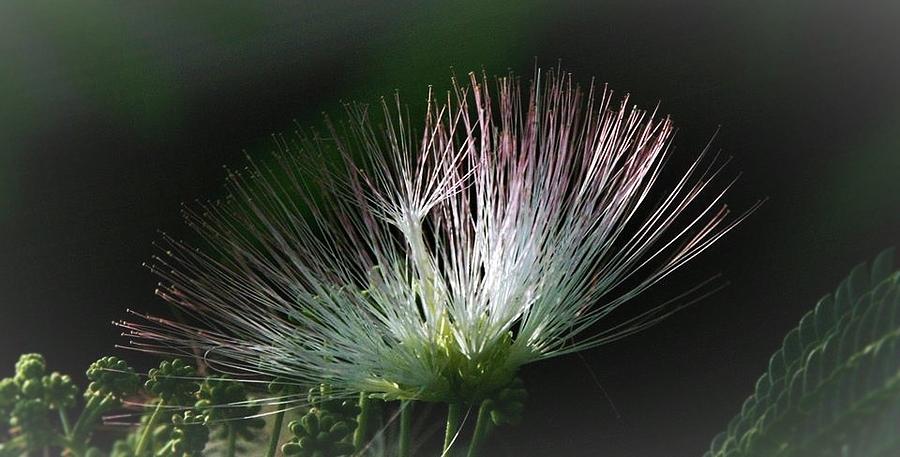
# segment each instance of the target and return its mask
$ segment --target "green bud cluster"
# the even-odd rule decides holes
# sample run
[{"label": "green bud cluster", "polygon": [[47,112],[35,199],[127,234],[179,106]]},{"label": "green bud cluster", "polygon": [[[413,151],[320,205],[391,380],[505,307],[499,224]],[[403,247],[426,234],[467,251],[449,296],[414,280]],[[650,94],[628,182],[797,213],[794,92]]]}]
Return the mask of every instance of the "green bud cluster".
[{"label": "green bud cluster", "polygon": [[203,381],[197,394],[198,400],[194,407],[204,412],[212,421],[226,423],[229,433],[235,433],[244,440],[251,441],[257,436],[258,430],[265,426],[265,420],[259,417],[252,417],[260,413],[261,406],[250,404],[245,385],[225,377],[211,377]]},{"label": "green bud cluster", "polygon": [[42,378],[46,371],[46,366],[44,358],[39,354],[23,354],[15,365],[15,374],[13,379],[19,388],[19,393],[23,398],[34,399],[40,399],[43,395],[43,387]]},{"label": "green bud cluster", "polygon": [[[140,377],[124,361],[116,357],[104,357],[91,364],[86,373],[89,384],[83,394],[85,402],[76,422],[70,428],[67,409],[77,406],[80,391],[70,376],[55,372],[49,373],[44,358],[38,354],[23,354],[15,365],[15,374],[11,377],[0,380],[0,456],[20,456],[53,449],[66,456],[81,457],[101,457],[108,454],[90,446],[92,432],[103,416],[114,409],[121,407],[125,398],[138,393],[141,386]],[[183,377],[196,375],[194,370],[181,361],[165,362],[149,376],[148,391],[160,398],[187,398],[191,404],[196,400],[197,382]],[[199,441],[183,422],[183,427],[172,432],[172,426],[153,435],[157,442],[166,443],[171,439],[176,442],[171,449],[185,449],[166,456],[199,455],[199,450],[191,454],[187,450],[196,449]],[[135,453],[136,436],[132,435],[117,442],[109,455],[113,457],[150,457],[157,452]],[[141,424],[150,425],[146,411],[142,416]],[[167,420],[172,417],[172,412],[167,411],[162,414]],[[205,424],[195,426],[205,428]]]},{"label": "green bud cluster", "polygon": [[18,427],[20,433],[25,439],[26,449],[34,451],[50,444],[52,440],[52,435],[49,417],[50,410],[46,402],[41,399],[25,398],[16,403],[11,415],[10,424],[14,427]]},{"label": "green bud cluster", "polygon": [[136,393],[140,386],[139,378],[132,368],[119,358],[111,356],[106,356],[92,363],[86,371],[86,375],[90,383],[85,392],[85,396],[111,397],[119,400],[124,397]]},{"label": "green bud cluster", "polygon": [[134,448],[134,437],[135,436],[131,435],[124,439],[116,441],[113,445],[110,457],[135,457]]},{"label": "green bud cluster", "polygon": [[359,414],[360,410],[356,398],[343,398],[334,396],[329,386],[323,384],[316,388],[309,389],[307,399],[309,404],[317,408],[322,411],[326,411],[338,417],[349,418],[354,418]]},{"label": "green bud cluster", "polygon": [[55,372],[51,374],[43,377],[42,381],[45,400],[51,408],[59,410],[73,406],[76,402],[76,398],[78,394],[78,388],[73,382],[69,375],[65,375]]},{"label": "green bud cluster", "polygon": [[13,377],[0,380],[0,423],[14,428],[25,449],[34,451],[50,444],[54,438],[49,418],[50,404],[44,396],[45,390],[44,386],[46,367],[45,359],[39,354],[23,354],[15,365],[15,373]]},{"label": "green bud cluster", "polygon": [[9,418],[18,399],[19,393],[19,388],[13,378],[6,378],[4,379],[0,379],[0,426],[5,427],[9,425]]},{"label": "green bud cluster", "polygon": [[491,422],[495,425],[502,425],[507,424],[514,425],[520,423],[524,410],[524,403],[528,395],[523,383],[522,379],[517,377],[506,387],[502,389],[490,398],[485,400],[486,406],[490,412]]},{"label": "green bud cluster", "polygon": [[148,374],[148,379],[145,384],[145,389],[150,393],[158,397],[167,404],[186,405],[191,403],[198,388],[197,373],[194,367],[180,359],[161,362],[158,368],[151,369]]},{"label": "green bud cluster", "polygon": [[86,376],[90,383],[83,393],[86,403],[82,413],[71,432],[67,432],[70,448],[74,450],[76,455],[84,452],[90,439],[92,429],[100,420],[103,414],[121,406],[124,399],[128,396],[133,395],[138,391],[140,384],[139,378],[132,368],[119,358],[109,356],[103,357],[92,363],[86,371]]},{"label": "green bud cluster", "polygon": [[293,421],[289,424],[289,428],[294,435],[294,439],[281,447],[285,455],[305,457],[337,457],[351,455],[355,449],[348,439],[355,428],[355,422],[343,419],[328,412],[312,408],[298,421]]},{"label": "green bud cluster", "polygon": [[202,456],[205,448],[209,440],[209,430],[207,423],[209,419],[207,415],[191,410],[178,414],[172,415],[172,423],[173,427],[172,438],[166,445],[157,455],[160,457],[195,457]]},{"label": "green bud cluster", "polygon": [[295,438],[281,447],[285,455],[303,457],[338,457],[351,455],[355,450],[351,441],[352,435],[357,426],[356,419],[361,410],[355,400],[332,397],[329,387],[323,385],[316,389],[311,389],[309,395],[309,401],[312,406],[305,415],[298,420],[290,422],[289,427]]},{"label": "green bud cluster", "polygon": [[39,379],[46,373],[46,364],[42,355],[34,353],[22,354],[15,365],[15,374],[14,379],[20,386],[28,380]]},{"label": "green bud cluster", "polygon": [[[19,457],[47,452],[72,457],[194,457],[211,454],[232,457],[239,455],[262,455],[260,432],[266,425],[261,404],[248,392],[248,384],[223,376],[201,378],[194,367],[181,359],[163,361],[146,375],[146,382],[124,361],[116,357],[104,357],[92,363],[86,372],[89,383],[82,395],[70,376],[49,370],[43,357],[38,354],[24,354],[16,364],[14,376],[0,380],[0,457]],[[291,380],[275,379],[265,386],[271,400],[275,400],[275,418],[265,455],[274,456],[280,444],[282,455],[304,457],[345,457],[353,455],[365,444],[365,433],[355,438],[359,421],[379,420],[380,413],[358,395],[337,395],[326,384],[311,389],[305,394],[309,407],[288,423],[289,434],[286,442],[280,438],[283,418],[287,422],[282,406],[293,404],[303,395],[302,390]],[[132,431],[114,443],[108,453],[91,446],[93,432],[104,416],[119,408],[134,411],[137,404],[147,405],[136,414],[141,418]],[[485,403],[491,424],[517,423],[522,413],[526,393],[520,379],[488,396]],[[80,402],[83,407],[71,427],[68,418],[76,414]]]}]

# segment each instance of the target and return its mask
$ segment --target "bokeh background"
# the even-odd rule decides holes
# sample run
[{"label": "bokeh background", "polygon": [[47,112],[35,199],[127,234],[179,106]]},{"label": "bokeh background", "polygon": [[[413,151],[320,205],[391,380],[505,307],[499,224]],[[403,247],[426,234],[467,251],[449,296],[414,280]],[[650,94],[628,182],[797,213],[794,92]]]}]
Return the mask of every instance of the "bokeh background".
[{"label": "bokeh background", "polygon": [[322,112],[339,113],[341,100],[375,101],[398,90],[409,104],[422,103],[428,83],[445,88],[451,71],[531,74],[536,63],[554,67],[559,60],[584,83],[595,77],[644,106],[660,105],[679,125],[676,154],[690,158],[718,131],[715,146],[734,157],[730,170],[743,176],[728,200],[739,210],[768,197],[762,209],[663,290],[671,295],[710,275],[721,272],[732,285],[643,334],[585,353],[529,367],[524,375],[532,396],[524,424],[496,435],[488,455],[697,456],[736,412],[786,331],[857,262],[900,240],[900,32],[900,4],[893,2],[773,1],[739,2],[664,1],[250,2],[24,2],[0,2],[0,373],[9,372],[19,352],[43,352],[55,370],[78,373],[96,357],[113,352],[145,365],[147,357],[112,348],[122,341],[110,321],[124,317],[126,307],[157,312],[163,305],[152,293],[156,279],[139,265],[150,256],[157,229],[187,235],[177,215],[180,201],[221,195],[222,165],[241,166],[245,150],[254,155],[272,149],[270,134],[291,129],[292,121],[320,127]]}]

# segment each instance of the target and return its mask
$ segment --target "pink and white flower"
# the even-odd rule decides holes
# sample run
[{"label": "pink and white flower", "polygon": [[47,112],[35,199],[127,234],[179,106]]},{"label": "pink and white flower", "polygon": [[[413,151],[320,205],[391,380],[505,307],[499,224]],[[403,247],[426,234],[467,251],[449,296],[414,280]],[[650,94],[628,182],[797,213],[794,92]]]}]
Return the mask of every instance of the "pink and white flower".
[{"label": "pink and white flower", "polygon": [[578,88],[567,74],[538,72],[528,91],[513,77],[500,78],[492,92],[486,79],[471,75],[468,85],[456,82],[443,101],[429,94],[424,126],[418,135],[401,107],[385,104],[377,115],[361,105],[348,106],[348,122],[331,128],[329,137],[303,133],[291,141],[280,138],[273,160],[251,161],[246,171],[229,173],[229,198],[185,209],[186,222],[203,238],[195,248],[165,235],[163,254],[152,267],[164,280],[157,293],[188,316],[186,323],[149,316],[141,323],[121,323],[132,337],[132,348],[186,355],[198,350],[218,369],[287,379],[304,384],[328,383],[337,391],[367,392],[387,398],[438,401],[478,400],[509,381],[524,364],[604,344],[652,325],[671,311],[661,306],[606,326],[609,315],[709,247],[747,215],[731,218],[722,200],[729,183],[715,185],[721,166],[698,157],[669,189],[657,185],[670,148],[673,127],[669,119],[629,106],[627,97],[617,102],[607,87]]}]

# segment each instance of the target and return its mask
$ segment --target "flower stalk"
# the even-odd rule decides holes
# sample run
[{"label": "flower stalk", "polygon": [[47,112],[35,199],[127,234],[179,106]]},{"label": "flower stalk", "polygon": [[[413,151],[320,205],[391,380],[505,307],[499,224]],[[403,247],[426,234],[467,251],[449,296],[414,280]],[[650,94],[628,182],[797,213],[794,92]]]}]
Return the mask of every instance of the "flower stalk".
[{"label": "flower stalk", "polygon": [[227,424],[226,428],[227,432],[227,446],[226,457],[235,457],[236,453],[236,446],[237,434],[236,429],[233,424]]},{"label": "flower stalk", "polygon": [[358,453],[364,448],[370,434],[371,422],[372,422],[371,413],[373,400],[369,397],[367,393],[364,392],[359,394],[359,404],[360,412],[357,418],[357,427],[353,436],[353,441],[354,447]]},{"label": "flower stalk", "polygon": [[398,457],[410,457],[411,455],[412,414],[413,410],[413,403],[410,401],[402,401],[400,406],[401,410],[400,417],[400,428],[398,442]]},{"label": "flower stalk", "polygon": [[69,422],[64,408],[58,407],[58,412],[60,423],[62,427],[64,435],[67,440],[71,438],[71,432]]},{"label": "flower stalk", "polygon": [[158,416],[163,407],[164,403],[162,399],[159,400],[151,415],[144,427],[143,431],[135,448],[135,455],[140,456],[144,454],[145,450],[149,444],[153,428],[155,427]]},{"label": "flower stalk", "polygon": [[456,440],[459,430],[463,405],[460,403],[449,403],[446,421],[442,455],[447,455],[450,448]]},{"label": "flower stalk", "polygon": [[491,400],[486,400],[481,403],[479,409],[474,432],[470,444],[467,455],[469,457],[476,457],[480,448],[490,431],[491,425],[490,408]]},{"label": "flower stalk", "polygon": [[266,457],[275,457],[277,451],[277,447],[281,436],[285,411],[284,409],[281,409],[275,414],[272,428],[272,432],[267,450]]}]

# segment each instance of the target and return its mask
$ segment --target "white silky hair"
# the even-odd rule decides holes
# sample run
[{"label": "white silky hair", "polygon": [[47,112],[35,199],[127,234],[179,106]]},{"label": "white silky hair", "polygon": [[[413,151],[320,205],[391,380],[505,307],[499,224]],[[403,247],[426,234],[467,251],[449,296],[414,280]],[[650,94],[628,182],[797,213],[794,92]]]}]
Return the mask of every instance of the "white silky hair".
[{"label": "white silky hair", "polygon": [[731,218],[722,200],[731,183],[717,184],[722,165],[700,155],[667,190],[656,185],[671,148],[672,121],[628,105],[627,95],[616,107],[606,86],[581,90],[567,73],[538,71],[526,91],[515,77],[497,78],[496,101],[485,77],[471,74],[467,84],[456,81],[443,102],[430,94],[422,135],[416,135],[401,105],[384,103],[377,117],[362,105],[349,105],[347,122],[329,126],[330,136],[304,133],[289,141],[279,136],[273,159],[250,159],[245,171],[229,171],[228,198],[185,206],[185,220],[202,238],[194,246],[165,235],[151,267],[163,280],[157,293],[188,317],[182,322],[141,314],[143,322],[122,322],[135,349],[177,355],[202,354],[213,368],[227,372],[283,378],[303,385],[329,384],[338,392],[369,392],[395,398],[453,401],[455,377],[508,376],[524,364],[604,344],[640,330],[668,315],[672,307],[659,306],[605,327],[600,321],[709,247],[750,213]]}]

